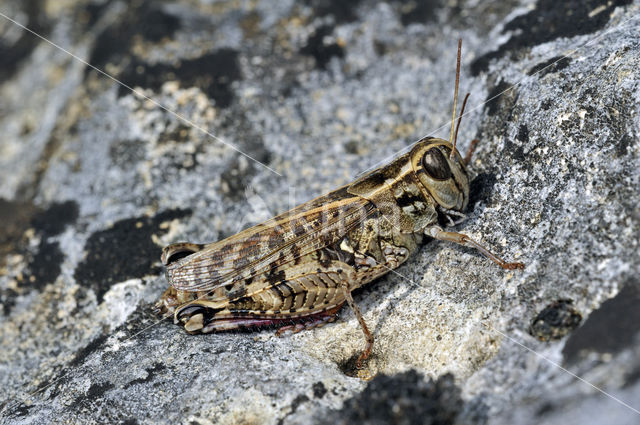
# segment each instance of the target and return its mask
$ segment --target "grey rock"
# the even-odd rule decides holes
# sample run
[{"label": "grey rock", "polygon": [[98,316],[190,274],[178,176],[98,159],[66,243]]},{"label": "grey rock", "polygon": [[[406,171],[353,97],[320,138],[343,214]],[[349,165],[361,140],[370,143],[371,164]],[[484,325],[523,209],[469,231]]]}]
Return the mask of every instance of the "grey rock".
[{"label": "grey rock", "polygon": [[[137,94],[0,16],[0,255],[0,298],[3,307],[0,328],[0,422],[10,424],[69,423],[243,423],[296,424],[359,416],[348,408],[366,409],[369,400],[389,400],[389,406],[402,406],[397,423],[417,423],[420,403],[433,403],[433,412],[446,412],[443,422],[500,424],[638,422],[640,403],[640,341],[637,306],[640,223],[640,155],[638,106],[640,97],[640,1],[383,2],[379,1],[239,2],[136,2],[26,2],[4,1],[0,11],[135,89]],[[471,164],[475,176],[467,220],[457,228],[484,243],[505,258],[527,263],[524,271],[504,272],[470,249],[432,241],[400,269],[354,293],[376,340],[371,362],[355,376],[349,362],[365,343],[352,311],[344,309],[333,324],[280,338],[271,331],[193,336],[152,314],[151,307],[167,286],[158,257],[163,244],[180,241],[206,242],[217,240],[346,183],[427,135],[448,138],[458,37],[463,39],[461,93],[472,93],[458,136],[462,152],[473,138],[481,139]],[[584,321],[576,330],[563,321],[545,323],[546,342],[529,333],[536,316],[565,299]],[[389,375],[389,388],[373,383]],[[393,392],[405,382],[408,396]]]}]

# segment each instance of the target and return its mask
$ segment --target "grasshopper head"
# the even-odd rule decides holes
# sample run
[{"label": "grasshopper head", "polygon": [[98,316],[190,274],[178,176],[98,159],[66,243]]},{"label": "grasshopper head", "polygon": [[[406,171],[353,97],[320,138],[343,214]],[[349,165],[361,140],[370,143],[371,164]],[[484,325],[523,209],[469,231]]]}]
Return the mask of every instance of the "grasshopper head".
[{"label": "grasshopper head", "polygon": [[451,158],[452,144],[448,141],[436,138],[424,138],[415,145],[409,154],[412,167],[416,176],[423,187],[441,208],[462,212],[466,208],[469,198],[469,180],[466,167],[457,149]]}]

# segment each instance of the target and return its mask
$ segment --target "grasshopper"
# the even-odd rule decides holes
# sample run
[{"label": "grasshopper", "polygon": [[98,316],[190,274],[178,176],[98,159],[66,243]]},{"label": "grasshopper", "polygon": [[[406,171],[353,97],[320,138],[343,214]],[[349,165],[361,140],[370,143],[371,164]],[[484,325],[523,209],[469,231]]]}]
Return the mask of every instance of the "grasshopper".
[{"label": "grasshopper", "polygon": [[456,149],[457,134],[467,95],[454,133],[460,69],[461,45],[459,40],[451,133],[449,140],[428,137],[417,142],[410,151],[345,186],[223,240],[208,244],[178,243],[165,246],[161,257],[170,286],[156,304],[157,312],[169,315],[190,334],[279,326],[278,335],[287,330],[295,332],[332,321],[345,302],[352,308],[367,342],[355,365],[360,368],[371,352],[374,340],[352,296],[352,291],[400,266],[429,238],[471,246],[504,269],[524,268],[522,263],[506,262],[464,234],[443,230],[441,223],[452,225],[460,222],[469,199],[469,180],[467,167],[475,142],[464,160]]}]

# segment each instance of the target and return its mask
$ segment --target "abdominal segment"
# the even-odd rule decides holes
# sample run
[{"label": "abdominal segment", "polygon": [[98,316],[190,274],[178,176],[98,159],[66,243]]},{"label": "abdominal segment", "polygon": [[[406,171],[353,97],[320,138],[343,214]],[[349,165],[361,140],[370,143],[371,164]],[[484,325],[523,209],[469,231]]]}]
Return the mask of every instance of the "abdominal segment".
[{"label": "abdominal segment", "polygon": [[347,282],[356,280],[352,267],[338,260],[321,263],[303,258],[299,263],[270,269],[248,281],[237,281],[214,289],[209,292],[184,294],[181,290],[167,291],[161,303],[167,312],[174,311],[174,322],[183,325],[188,333],[204,333],[240,329],[252,329],[270,326],[275,327],[330,320],[345,301],[345,289]]}]

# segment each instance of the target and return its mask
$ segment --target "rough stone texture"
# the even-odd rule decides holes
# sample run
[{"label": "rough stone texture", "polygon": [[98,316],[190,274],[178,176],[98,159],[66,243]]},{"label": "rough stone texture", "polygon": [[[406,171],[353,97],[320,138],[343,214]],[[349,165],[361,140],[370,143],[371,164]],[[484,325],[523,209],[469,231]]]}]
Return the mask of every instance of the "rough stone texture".
[{"label": "rough stone texture", "polygon": [[[0,16],[0,297],[3,317],[0,326],[0,422],[10,424],[71,423],[246,423],[291,424],[358,418],[371,423],[387,417],[395,423],[591,424],[638,423],[640,406],[639,266],[640,206],[640,84],[640,1],[367,1],[182,1],[154,2],[6,0],[0,10],[187,119],[186,123]],[[425,135],[448,136],[457,38],[464,39],[461,93],[472,93],[459,138],[463,151],[473,137],[481,139],[473,161],[473,196],[466,222],[458,227],[506,257],[527,263],[524,272],[504,272],[470,249],[432,242],[398,271],[354,293],[377,340],[367,369],[356,373],[350,363],[364,342],[353,313],[345,309],[333,325],[280,338],[271,331],[191,336],[168,321],[158,321],[149,308],[167,286],[158,257],[163,244],[183,240],[208,243],[341,185]],[[576,331],[551,321],[547,342],[530,335],[532,321],[547,308],[567,301],[584,322]],[[371,400],[402,407],[386,417]],[[249,155],[253,160],[197,129],[197,125]],[[568,370],[618,399],[619,403],[569,374]]]}]

